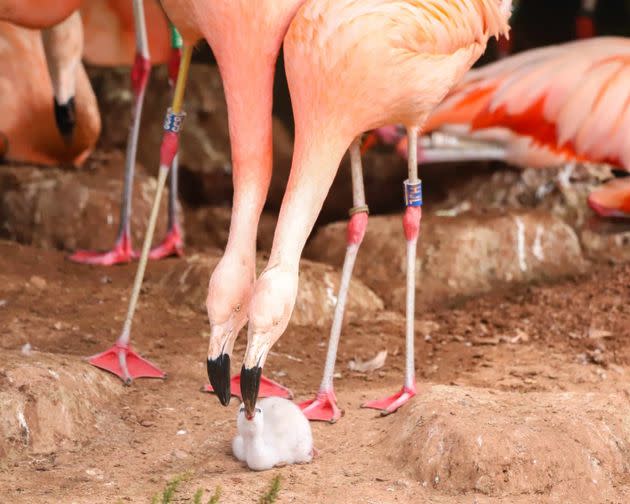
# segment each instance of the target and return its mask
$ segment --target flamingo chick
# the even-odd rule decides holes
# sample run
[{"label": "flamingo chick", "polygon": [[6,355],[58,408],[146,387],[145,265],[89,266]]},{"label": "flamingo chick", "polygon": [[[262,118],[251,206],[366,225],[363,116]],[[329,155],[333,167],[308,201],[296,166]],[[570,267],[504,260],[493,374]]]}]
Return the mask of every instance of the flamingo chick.
[{"label": "flamingo chick", "polygon": [[307,463],[312,460],[314,452],[311,428],[308,420],[297,405],[286,399],[278,397],[269,397],[258,402],[256,410],[257,414],[253,417],[248,416],[242,404],[237,419],[238,434],[233,440],[232,445],[233,453],[238,460],[245,462],[250,469],[258,471],[268,470],[276,466],[303,463]]},{"label": "flamingo chick", "polygon": [[[230,363],[235,339],[247,322],[247,316],[255,279],[256,237],[258,222],[266,199],[272,172],[272,104],[274,71],[278,53],[290,21],[303,0],[212,0],[163,0],[163,5],[170,18],[179,29],[187,46],[204,37],[213,50],[222,77],[227,105],[233,169],[234,196],[229,236],[225,252],[211,276],[208,289],[207,308],[211,331],[207,362],[207,370],[211,385],[223,405],[227,405],[232,394],[239,395],[239,377],[230,380]],[[265,395],[291,396],[287,389],[263,378]]]},{"label": "flamingo chick", "polygon": [[[285,39],[285,63],[295,118],[295,145],[291,172],[280,212],[268,265],[255,284],[249,312],[248,342],[241,374],[241,389],[246,411],[254,415],[259,377],[270,349],[287,327],[296,300],[300,256],[346,149],[353,142],[354,166],[358,165],[358,136],[365,131],[389,124],[405,124],[412,145],[408,179],[405,183],[406,210],[403,223],[407,246],[407,308],[406,341],[407,363],[403,389],[392,397],[364,405],[388,412],[394,411],[415,394],[414,346],[415,258],[421,218],[421,183],[418,178],[415,158],[417,134],[427,116],[484,51],[489,37],[507,33],[512,0],[309,0],[302,7],[293,21]],[[353,264],[352,257],[361,241],[367,222],[367,208],[360,204],[349,223],[347,254],[342,277],[349,279]],[[315,408],[330,412],[335,402],[332,379],[337,341],[331,341],[326,370]],[[353,170],[357,202],[363,199],[360,170]]]}]

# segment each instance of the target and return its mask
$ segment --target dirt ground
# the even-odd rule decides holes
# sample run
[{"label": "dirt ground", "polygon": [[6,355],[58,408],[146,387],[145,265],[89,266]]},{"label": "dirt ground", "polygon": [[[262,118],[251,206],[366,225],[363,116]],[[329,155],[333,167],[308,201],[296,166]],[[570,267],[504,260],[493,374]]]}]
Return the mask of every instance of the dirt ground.
[{"label": "dirt ground", "polygon": [[[366,503],[413,502],[449,503],[626,502],[630,499],[630,383],[628,379],[630,330],[630,266],[601,266],[587,274],[549,285],[538,285],[478,297],[449,308],[434,308],[418,314],[416,354],[420,392],[411,404],[386,419],[359,407],[362,401],[388,394],[400,386],[403,367],[403,317],[385,310],[368,319],[346,325],[340,347],[336,388],[345,416],[336,424],[312,424],[319,455],[313,463],[254,474],[239,464],[230,453],[238,401],[223,409],[216,398],[199,390],[206,381],[204,361],[208,328],[204,314],[157,295],[157,284],[178,259],[150,264],[133,331],[137,349],[169,372],[167,381],[140,380],[129,388],[81,360],[111,345],[121,327],[135,265],[104,269],[71,265],[61,253],[0,241],[0,323],[2,328],[0,368],[3,437],[0,480],[4,502],[45,503],[148,502],[174,477],[186,475],[173,502],[188,502],[199,487],[209,496],[219,484],[222,489],[221,503],[255,502],[276,473],[282,476],[279,502]],[[291,388],[299,401],[317,390],[326,348],[327,328],[292,326],[279,342],[267,365],[267,373]],[[390,352],[384,368],[369,374],[351,372],[346,364],[355,357],[368,359],[384,348]],[[245,342],[242,334],[234,354],[242,354]]]}]

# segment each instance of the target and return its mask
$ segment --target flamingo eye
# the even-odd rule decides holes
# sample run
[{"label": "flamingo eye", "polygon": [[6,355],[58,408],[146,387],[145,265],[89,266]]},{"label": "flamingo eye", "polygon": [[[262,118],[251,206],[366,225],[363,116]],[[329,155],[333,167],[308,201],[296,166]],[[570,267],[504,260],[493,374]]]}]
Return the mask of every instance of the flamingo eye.
[{"label": "flamingo eye", "polygon": [[235,312],[240,312],[241,308],[241,305],[239,304],[235,306],[234,311]]}]

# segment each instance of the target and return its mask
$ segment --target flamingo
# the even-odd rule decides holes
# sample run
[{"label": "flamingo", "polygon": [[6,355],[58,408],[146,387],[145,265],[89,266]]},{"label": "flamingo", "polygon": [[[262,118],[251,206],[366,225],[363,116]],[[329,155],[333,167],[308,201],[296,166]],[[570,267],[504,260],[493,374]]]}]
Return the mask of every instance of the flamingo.
[{"label": "flamingo", "polygon": [[406,368],[402,390],[387,399],[367,402],[364,406],[388,413],[395,411],[415,395],[414,345],[415,259],[420,226],[422,197],[415,159],[417,135],[427,116],[484,51],[489,37],[507,33],[512,0],[308,0],[297,13],[285,38],[285,64],[295,119],[295,146],[291,171],[281,208],[268,264],[256,282],[249,310],[248,342],[241,372],[241,394],[248,415],[254,416],[260,375],[270,349],[286,329],[294,306],[298,285],[300,256],[345,152],[350,145],[354,188],[352,216],[348,226],[348,245],[325,372],[319,392],[314,400],[301,406],[311,419],[333,419],[339,414],[332,384],[332,376],[344,302],[355,255],[367,226],[367,209],[364,204],[358,137],[364,132],[386,124],[398,123],[406,125],[410,142],[409,178],[404,183],[406,208],[403,223],[407,246]]},{"label": "flamingo", "polygon": [[[232,394],[239,395],[239,376],[230,379],[230,361],[236,337],[247,322],[247,313],[255,279],[256,237],[257,227],[269,187],[272,169],[272,93],[275,64],[280,47],[290,21],[303,0],[267,0],[256,2],[249,0],[162,0],[163,7],[183,37],[185,47],[189,48],[204,37],[215,55],[223,81],[228,112],[233,168],[234,195],[229,237],[225,252],[213,273],[209,283],[207,307],[211,331],[207,362],[207,369],[211,387],[223,405],[228,405]],[[141,257],[125,324],[121,338],[128,338],[137,299],[143,277],[145,260]],[[262,376],[263,389],[261,395],[291,396],[290,390]],[[169,157],[176,152],[177,142],[166,137],[162,149],[161,174]],[[153,231],[150,220],[144,244],[150,243]],[[153,209],[160,202],[160,178]]]},{"label": "flamingo", "polygon": [[[9,22],[0,21],[0,95],[4,112],[0,117],[0,135],[2,142],[0,157],[9,160],[47,165],[62,162],[80,166],[93,149],[100,131],[100,118],[95,97],[84,69],[81,64],[82,28],[80,18],[76,12],[40,34],[37,30],[25,28]],[[73,127],[75,118],[82,127],[75,131]],[[78,101],[77,109],[73,107],[75,94]]]},{"label": "flamingo", "polygon": [[[495,159],[526,167],[543,168],[577,162],[605,163],[622,168],[614,172],[620,177],[630,173],[630,147],[626,141],[630,123],[630,39],[616,37],[597,37],[528,51],[468,73],[460,83],[433,113],[425,125],[425,132],[438,131],[421,139],[418,155],[423,162],[436,162],[484,159]],[[629,178],[614,180],[591,194],[588,201],[593,210],[603,216],[627,216],[630,196]],[[385,142],[396,143],[396,130],[391,127],[377,134]],[[399,134],[397,152],[406,157],[407,140]]]},{"label": "flamingo", "polygon": [[[154,1],[133,0],[131,13],[128,0],[92,0],[81,5],[81,12],[85,19],[86,29],[90,35],[86,48],[86,59],[94,64],[109,65],[130,64],[132,59],[132,41],[135,36],[135,52],[131,75],[131,81],[134,98],[134,106],[126,153],[125,172],[118,231],[113,249],[105,252],[85,250],[79,250],[68,256],[70,260],[77,263],[109,266],[129,262],[136,256],[131,242],[130,225],[133,182],[136,160],[138,138],[145,93],[151,69],[151,63],[163,63],[169,58],[167,37],[168,29],[167,21],[158,3]],[[183,238],[176,211],[177,201],[178,162],[176,157],[171,171],[167,234],[163,241],[151,251],[150,259],[159,259],[173,255],[183,255]],[[181,41],[175,29],[171,27],[171,50],[169,64],[169,82],[174,83],[181,53]],[[147,31],[147,19],[151,28]]]},{"label": "flamingo", "polygon": [[[1,0],[0,5],[0,19],[25,27],[43,30],[44,45],[54,89],[54,117],[65,144],[51,131],[45,116],[36,126],[37,135],[32,135],[31,128],[22,128],[24,121],[31,123],[33,110],[47,110],[37,101],[42,89],[24,96],[24,81],[16,78],[28,71],[33,83],[39,83],[39,66],[5,74],[13,92],[2,95],[21,105],[14,116],[4,118],[0,125],[8,144],[6,158],[49,164],[71,161],[78,166],[85,160],[95,145],[100,129],[100,120],[91,89],[87,90],[85,73],[80,63],[81,48],[87,61],[93,64],[111,66],[133,63],[132,84],[135,100],[133,123],[128,141],[119,230],[114,249],[108,252],[77,251],[68,258],[79,263],[110,265],[131,261],[134,256],[130,238],[130,217],[136,150],[143,100],[151,64],[149,52],[151,47],[154,63],[169,61],[169,78],[173,81],[181,52],[176,31],[172,30],[172,48],[169,60],[168,28],[167,21],[159,4],[154,0],[92,0],[86,3],[79,0],[59,0],[43,9],[35,6],[33,0]],[[171,255],[181,255],[183,244],[180,226],[176,216],[177,164],[175,160],[171,182],[168,216],[168,230],[164,241],[152,251],[151,258],[158,259]],[[76,113],[73,92],[77,85],[84,90],[86,103],[79,103],[79,114],[83,118],[77,135],[79,139],[74,138]],[[20,51],[10,51],[11,60],[2,62],[8,67]],[[15,48],[28,49],[13,37],[12,44]],[[23,96],[23,100],[15,101],[15,95]],[[80,21],[82,17],[85,27],[81,30]]]}]

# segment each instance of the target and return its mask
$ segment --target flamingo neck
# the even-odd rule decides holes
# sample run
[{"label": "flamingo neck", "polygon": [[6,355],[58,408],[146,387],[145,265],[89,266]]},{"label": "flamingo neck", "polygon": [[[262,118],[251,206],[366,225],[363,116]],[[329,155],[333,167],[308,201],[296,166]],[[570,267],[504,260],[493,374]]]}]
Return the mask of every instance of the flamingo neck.
[{"label": "flamingo neck", "polygon": [[316,221],[345,152],[353,139],[352,135],[347,137],[320,129],[312,128],[313,135],[304,135],[297,129],[291,172],[278,218],[278,222],[269,261],[270,264],[280,263],[287,264],[297,269],[299,265],[299,260],[308,237]]}]

